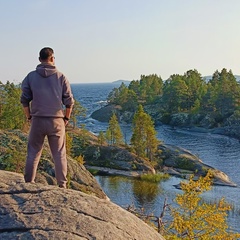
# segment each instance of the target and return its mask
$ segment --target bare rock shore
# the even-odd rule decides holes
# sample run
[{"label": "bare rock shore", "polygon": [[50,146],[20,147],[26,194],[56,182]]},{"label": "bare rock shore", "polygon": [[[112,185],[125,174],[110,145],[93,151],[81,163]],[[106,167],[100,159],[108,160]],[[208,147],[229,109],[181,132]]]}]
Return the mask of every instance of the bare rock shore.
[{"label": "bare rock shore", "polygon": [[168,144],[164,144],[160,145],[159,144],[160,156],[163,159],[164,171],[172,175],[180,176],[184,176],[192,174],[197,178],[200,176],[205,176],[209,169],[212,173],[213,177],[213,184],[216,185],[234,187],[238,186],[233,182],[232,182],[228,175],[223,172],[204,163],[200,158],[193,154],[189,151],[183,148]]},{"label": "bare rock shore", "polygon": [[69,239],[73,240],[77,239],[82,240],[135,240],[159,240],[164,238],[153,229],[135,216],[127,211],[107,200],[103,199],[70,189],[64,189],[49,185],[24,183],[23,176],[24,175],[0,170],[0,239],[8,240],[23,239],[49,239],[60,240]]}]

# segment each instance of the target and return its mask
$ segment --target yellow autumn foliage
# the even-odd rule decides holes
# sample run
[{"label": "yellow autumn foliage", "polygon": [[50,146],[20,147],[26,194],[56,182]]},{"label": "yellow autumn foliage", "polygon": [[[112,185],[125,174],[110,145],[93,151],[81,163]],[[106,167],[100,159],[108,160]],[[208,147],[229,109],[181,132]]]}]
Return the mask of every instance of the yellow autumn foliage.
[{"label": "yellow autumn foliage", "polygon": [[190,178],[189,182],[181,182],[181,188],[184,194],[178,194],[175,200],[179,206],[175,208],[171,207],[171,215],[173,220],[168,227],[165,227],[163,235],[168,240],[174,240],[187,239],[191,240],[195,239],[200,240],[235,240],[240,238],[240,234],[232,232],[229,228],[227,222],[227,218],[228,212],[231,208],[229,204],[222,198],[216,203],[208,203],[204,202],[201,196],[202,193],[211,189],[212,184],[211,179],[211,171],[204,177],[200,177],[198,181],[194,181],[193,178]]}]

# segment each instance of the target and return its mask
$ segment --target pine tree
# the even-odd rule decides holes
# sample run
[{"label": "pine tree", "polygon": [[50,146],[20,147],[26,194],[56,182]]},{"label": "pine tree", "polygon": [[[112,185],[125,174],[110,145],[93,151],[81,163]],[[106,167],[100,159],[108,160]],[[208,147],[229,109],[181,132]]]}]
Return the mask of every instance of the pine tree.
[{"label": "pine tree", "polygon": [[98,143],[101,145],[103,145],[106,139],[104,134],[103,131],[100,131],[98,137]]},{"label": "pine tree", "polygon": [[20,85],[15,85],[11,83],[8,81],[5,85],[1,84],[0,85],[0,118],[1,128],[6,129],[22,129],[26,120],[20,102],[21,90]]},{"label": "pine tree", "polygon": [[169,79],[164,83],[163,94],[162,99],[164,103],[166,112],[170,114],[180,112],[188,109],[188,87],[185,81],[183,76],[176,74],[172,75],[171,75]]},{"label": "pine tree", "polygon": [[140,87],[139,91],[140,95],[139,96],[141,101],[147,102],[145,103],[150,103],[154,101],[162,94],[162,90],[163,82],[161,78],[155,74],[150,74],[152,75],[144,76],[146,75],[141,75],[140,84],[139,88]]},{"label": "pine tree", "polygon": [[212,105],[212,111],[216,113],[220,117],[219,120],[223,119],[225,116],[229,116],[231,114],[239,107],[240,99],[240,86],[236,79],[232,73],[230,69],[230,71],[227,71],[224,67],[221,72],[215,71],[212,78],[209,82],[208,91],[208,95],[204,97],[203,101],[208,102],[211,107]]},{"label": "pine tree", "polygon": [[86,109],[81,105],[79,101],[75,100],[75,101],[71,115],[71,122],[73,123],[73,127],[74,129],[77,125],[77,117],[80,116],[85,116],[86,114]]},{"label": "pine tree", "polygon": [[154,128],[154,124],[151,118],[148,114],[144,112],[142,105],[139,105],[138,110],[135,114],[133,120],[133,133],[131,139],[131,143],[137,155],[141,157],[146,157],[150,159],[151,160],[153,160],[155,152],[157,151],[158,141],[156,137],[156,132]]},{"label": "pine tree", "polygon": [[106,132],[106,138],[111,145],[118,145],[122,143],[123,141],[123,137],[122,132],[115,113],[113,113],[113,114],[109,121],[109,125]]},{"label": "pine tree", "polygon": [[184,75],[184,80],[187,86],[187,100],[186,105],[185,105],[188,111],[197,111],[196,105],[198,105],[199,108],[200,106],[200,100],[205,92],[204,91],[206,87],[206,84],[201,75],[197,70],[188,70]]}]

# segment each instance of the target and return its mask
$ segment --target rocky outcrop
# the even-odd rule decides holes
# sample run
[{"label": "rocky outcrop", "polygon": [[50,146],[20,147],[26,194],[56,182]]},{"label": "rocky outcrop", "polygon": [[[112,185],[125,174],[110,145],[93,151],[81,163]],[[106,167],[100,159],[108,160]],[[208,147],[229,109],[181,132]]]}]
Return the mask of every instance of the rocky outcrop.
[{"label": "rocky outcrop", "polygon": [[128,151],[127,149],[115,146],[105,146],[93,145],[86,148],[86,149],[84,153],[84,159],[87,165],[109,168],[117,170],[130,171],[128,172],[133,171],[141,173],[155,173],[154,169],[149,162]]},{"label": "rocky outcrop", "polygon": [[169,125],[174,126],[185,126],[190,124],[189,119],[189,114],[185,113],[180,113],[176,114],[173,114],[171,115]]},{"label": "rocky outcrop", "polygon": [[232,137],[237,139],[240,140],[240,126],[238,125],[230,125],[232,126],[227,126],[216,128],[212,130],[212,133]]},{"label": "rocky outcrop", "polygon": [[107,105],[95,111],[91,114],[91,118],[95,119],[101,122],[108,122],[110,119],[114,111],[115,112],[122,108],[119,106],[113,105],[109,104],[111,105]]},{"label": "rocky outcrop", "polygon": [[0,239],[8,240],[25,239],[31,240],[36,239],[62,240],[67,239],[76,240],[74,239],[105,240],[158,240],[165,239],[152,228],[139,219],[134,215],[109,201],[85,194],[81,192],[69,189],[64,189],[54,186],[39,184],[24,183],[22,175],[10,172],[0,171]]},{"label": "rocky outcrop", "polygon": [[202,162],[198,157],[187,150],[179,147],[167,144],[162,144],[158,146],[160,151],[158,157],[162,159],[165,171],[170,174],[174,175],[185,176],[190,174],[194,174],[197,177],[206,175],[207,171],[211,170],[213,177],[213,184],[227,186],[236,187],[236,184],[232,182],[226,174],[221,171],[210,166]]},{"label": "rocky outcrop", "polygon": [[91,170],[97,173],[97,175],[104,176],[111,176],[109,175],[116,176],[134,177],[139,177],[144,173],[139,171],[125,170],[121,170],[110,168],[104,167],[92,166],[86,165],[86,168],[91,171]]},{"label": "rocky outcrop", "polygon": [[131,123],[134,115],[134,112],[128,111],[123,111],[121,106],[117,105],[109,104],[95,111],[91,114],[91,118],[95,119],[101,122],[109,122],[110,119],[113,113],[114,112],[117,116],[120,122],[125,123]]}]

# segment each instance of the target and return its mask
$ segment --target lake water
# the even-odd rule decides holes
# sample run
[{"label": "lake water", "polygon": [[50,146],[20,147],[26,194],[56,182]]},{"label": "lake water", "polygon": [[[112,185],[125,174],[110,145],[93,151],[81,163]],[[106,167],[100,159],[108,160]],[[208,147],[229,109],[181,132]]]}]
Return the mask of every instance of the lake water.
[{"label": "lake water", "polygon": [[[159,126],[156,128],[158,138],[168,144],[176,145],[187,149],[201,158],[203,162],[212,166],[226,173],[234,183],[240,186],[239,169],[240,171],[240,142],[235,139],[219,135],[191,132],[179,129],[173,129],[167,126]],[[147,213],[153,213],[157,216],[159,215],[165,198],[167,198],[169,203],[174,204],[173,200],[177,194],[182,191],[175,189],[173,185],[179,183],[181,179],[173,177],[166,181],[159,184],[146,185],[146,183],[127,178],[120,177],[98,176],[96,178],[100,185],[111,200],[120,206],[125,207],[132,204],[139,208],[144,208]],[[106,99],[109,93],[114,87],[118,87],[119,85],[108,83],[102,84],[72,84],[72,89],[74,96],[87,110],[87,117],[78,119],[79,125],[83,123],[89,131],[98,134],[100,130],[105,131],[109,123],[101,123],[90,118],[91,113],[106,104]],[[214,186],[212,190],[202,195],[206,201],[213,202],[218,200],[223,197],[234,207],[234,211],[229,212],[228,220],[229,224],[234,231],[240,232],[240,188],[218,186]],[[130,138],[131,130],[131,125],[120,125],[127,142]]]}]

